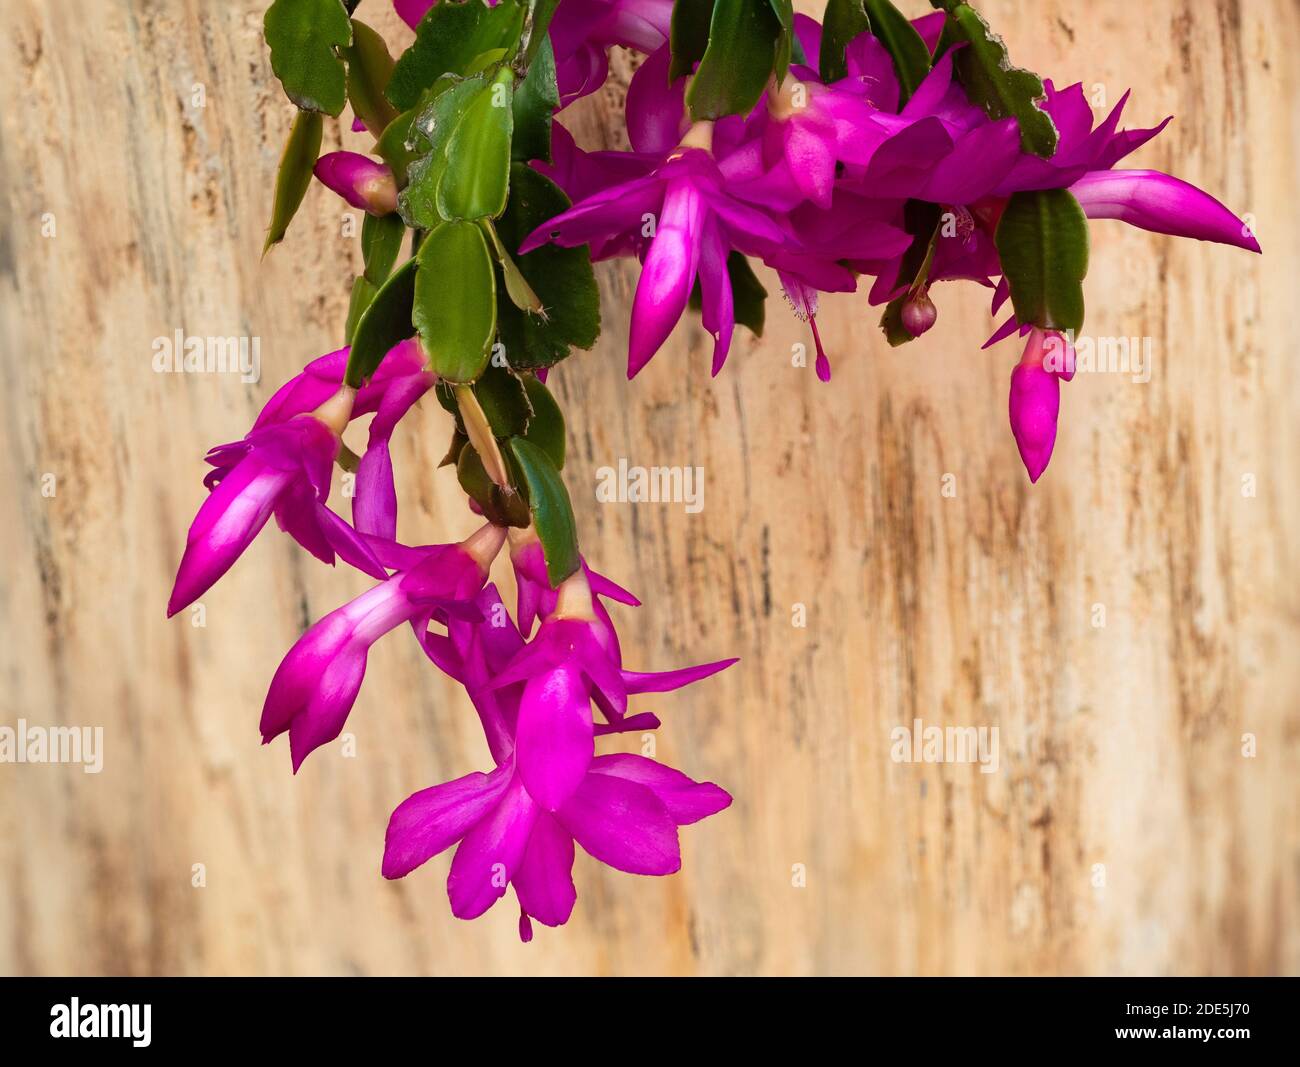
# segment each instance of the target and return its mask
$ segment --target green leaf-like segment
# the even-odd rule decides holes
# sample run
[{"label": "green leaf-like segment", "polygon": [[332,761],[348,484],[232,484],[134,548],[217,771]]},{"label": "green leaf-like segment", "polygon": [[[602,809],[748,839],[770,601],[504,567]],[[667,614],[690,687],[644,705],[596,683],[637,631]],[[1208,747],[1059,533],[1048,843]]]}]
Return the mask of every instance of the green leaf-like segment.
[{"label": "green leaf-like segment", "polygon": [[263,249],[263,255],[282,240],[292,219],[299,207],[310,184],[322,141],[323,121],[320,112],[300,111],[295,118],[284,148],[277,173],[272,215]]},{"label": "green leaf-like segment", "polygon": [[383,38],[366,24],[353,19],[352,26],[353,37],[351,45],[341,51],[347,62],[347,95],[354,112],[376,139],[399,113],[384,95],[394,64]]},{"label": "green leaf-like segment", "polygon": [[438,213],[447,221],[498,217],[505,210],[508,191],[513,123],[513,72],[504,67],[464,108],[444,149],[445,161],[436,194]]},{"label": "green leaf-like segment", "polygon": [[531,412],[525,437],[531,443],[545,452],[557,470],[563,470],[566,457],[566,432],[565,421],[561,410],[545,384],[532,375],[528,375],[523,380]]},{"label": "green leaf-like segment", "polygon": [[[399,210],[409,226],[432,231],[444,220],[439,211],[439,190],[447,165],[447,148],[460,122],[474,99],[487,90],[487,81],[481,76],[460,80],[448,76],[430,90],[431,100],[413,117],[403,141],[414,146],[413,158],[406,167],[407,184],[399,197]],[[382,152],[391,135],[387,130],[379,145]],[[405,121],[407,112],[395,122],[395,127]]]},{"label": "green leaf-like segment", "polygon": [[[594,344],[600,329],[599,294],[586,246],[566,248],[545,244],[523,256],[514,256],[516,267],[541,301],[545,315],[534,315],[519,309],[512,302],[501,301],[498,326],[507,361],[515,369],[549,367],[567,356],[571,347],[587,349]],[[566,194],[547,178],[521,163],[513,165],[509,202],[505,214],[495,223],[500,242],[512,254],[535,228],[570,207]]]},{"label": "green leaf-like segment", "polygon": [[473,446],[467,442],[459,446],[457,453],[457,476],[462,489],[480,505],[485,518],[497,525],[523,527],[528,525],[531,517],[527,504],[523,497],[510,487],[502,488],[493,482],[487,472],[480,456]]},{"label": "green leaf-like segment", "polygon": [[525,20],[524,30],[521,39],[521,48],[520,57],[524,65],[530,66],[548,38],[548,31],[551,20],[561,0],[528,0],[529,10]]},{"label": "green leaf-like segment", "polygon": [[445,74],[465,75],[472,72],[481,56],[496,52],[507,52],[516,46],[523,26],[524,8],[517,0],[503,0],[491,9],[480,0],[465,0],[460,3],[442,0],[423,17],[418,27],[416,41],[398,60],[388,84],[387,93],[389,100],[401,110],[409,109],[419,102],[421,94]]},{"label": "green leaf-like segment", "polygon": [[367,213],[364,218],[361,238],[365,278],[375,287],[381,286],[389,276],[396,261],[406,229],[399,215],[395,214],[377,216]]},{"label": "green leaf-like segment", "polygon": [[344,6],[337,0],[275,0],[266,11],[263,24],[265,38],[270,49],[271,66],[287,95],[300,109],[337,116],[342,111],[346,97],[345,67],[335,50],[349,45],[352,40],[352,25]]},{"label": "green leaf-like segment", "polygon": [[727,262],[728,273],[732,288],[735,322],[745,326],[757,337],[762,337],[765,318],[765,301],[768,293],[755,274],[748,260],[742,253],[733,250],[729,254]]},{"label": "green leaf-like segment", "polygon": [[474,384],[473,390],[494,435],[499,438],[526,434],[532,410],[524,382],[506,368],[490,365]]},{"label": "green leaf-like segment", "polygon": [[713,10],[713,0],[675,0],[672,13],[670,35],[671,58],[669,76],[670,82],[693,71],[695,64],[701,60],[708,45],[709,31]]},{"label": "green leaf-like segment", "polygon": [[686,94],[686,103],[692,118],[697,121],[716,119],[732,114],[747,115],[759,100],[774,70],[781,23],[771,4],[760,0],[716,0],[710,23],[708,44]]},{"label": "green leaf-like segment", "polygon": [[421,244],[412,317],[433,370],[446,382],[471,383],[482,374],[487,365],[496,328],[497,311],[495,271],[482,229],[470,222],[447,222],[430,232]]},{"label": "green leaf-like segment", "polygon": [[994,119],[1014,117],[1018,120],[1023,151],[1049,159],[1055,152],[1059,136],[1053,120],[1038,104],[1046,98],[1042,79],[1034,72],[1012,65],[1003,39],[992,31],[981,15],[967,4],[950,0],[931,0],[933,7],[945,9],[947,17],[936,52],[936,58],[959,43],[967,44],[954,55],[954,72],[970,99]]},{"label": "green leaf-like segment", "polygon": [[1064,331],[1081,331],[1084,319],[1084,299],[1082,282],[1087,273],[1089,253],[1088,223],[1080,204],[1066,189],[1019,192],[1010,198],[998,224],[995,241],[1019,323]]},{"label": "green leaf-like segment", "polygon": [[514,437],[508,443],[510,452],[516,462],[528,495],[528,501],[535,529],[541,542],[550,583],[554,588],[577,570],[580,563],[575,521],[569,496],[558,471],[546,451],[524,438]]},{"label": "green leaf-like segment", "polygon": [[354,280],[353,287],[351,291],[348,311],[345,323],[345,340],[348,345],[352,344],[360,318],[368,308],[377,294],[377,288],[368,281],[364,275],[359,275]]},{"label": "green leaf-like segment", "polygon": [[847,75],[845,50],[849,42],[864,32],[870,32],[870,23],[861,0],[828,0],[823,19],[819,64],[819,71],[824,82],[828,83],[840,80]]},{"label": "green leaf-like segment", "polygon": [[511,145],[511,159],[522,162],[533,160],[551,161],[551,135],[552,115],[560,106],[553,49],[548,38],[544,38],[524,78],[519,84],[514,95],[514,132]]},{"label": "green leaf-like segment", "polygon": [[418,269],[417,260],[411,259],[387,279],[370,300],[369,304],[357,320],[344,380],[354,388],[359,388],[374,372],[388,351],[395,345],[413,335],[412,312]]},{"label": "green leaf-like segment", "polygon": [[774,74],[778,86],[782,83],[788,71],[796,42],[794,31],[794,16],[792,0],[769,0],[770,5],[780,24],[780,28],[776,43]]}]

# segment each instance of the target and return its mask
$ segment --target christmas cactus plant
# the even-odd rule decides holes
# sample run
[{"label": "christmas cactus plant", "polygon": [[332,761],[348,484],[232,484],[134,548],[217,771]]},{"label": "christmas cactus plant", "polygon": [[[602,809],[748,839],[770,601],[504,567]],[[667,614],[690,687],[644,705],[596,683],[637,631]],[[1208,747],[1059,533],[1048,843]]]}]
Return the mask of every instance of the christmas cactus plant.
[{"label": "christmas cactus plant", "polygon": [[[195,601],[231,567],[270,519],[316,558],[361,569],[374,587],[311,625],[272,677],[260,722],[265,742],[287,733],[293,767],[339,735],[362,685],[370,645],[407,623],[433,666],[463,685],[482,723],[492,766],[412,794],[391,814],[381,871],[396,879],[455,845],[447,886],[454,915],[476,918],[514,887],[525,941],[535,920],[558,927],[573,911],[575,845],[621,871],[666,876],[680,867],[679,829],[728,807],[726,791],[641,755],[597,754],[598,736],[660,725],[629,698],[701,681],[734,659],[655,674],[627,669],[608,602],[639,603],[585,560],[564,479],[566,420],[545,382],[550,369],[596,341],[601,321],[592,261],[630,255],[642,263],[627,330],[629,379],[654,357],[689,307],[713,339],[712,373],[722,372],[737,325],[761,335],[766,293],[752,262],[774,270],[793,313],[809,324],[820,379],[832,375],[816,326],[819,294],[866,290],[866,304],[881,306],[882,345],[905,345],[935,324],[934,283],[966,279],[991,289],[994,314],[1011,304],[988,344],[1019,334],[1026,344],[1010,375],[1010,429],[1031,481],[1044,473],[1055,443],[1061,384],[1074,374],[1073,341],[1083,324],[1089,219],[1119,219],[1149,230],[1260,250],[1247,225],[1211,196],[1167,174],[1116,166],[1164,128],[1119,129],[1126,97],[1098,122],[1080,84],[1062,88],[1012,64],[1003,43],[968,2],[932,0],[933,11],[910,21],[890,0],[829,0],[822,23],[794,13],[790,0],[394,0],[416,39],[400,56],[342,0],[274,0],[264,16],[272,69],[298,110],[280,164],[266,249],[282,241],[313,177],[364,214],[363,273],[354,279],[342,348],[311,361],[270,399],[246,437],[210,451],[206,497],[190,529],[168,609],[172,615]],[[447,459],[482,527],[459,544],[401,544],[389,441],[415,403],[432,398],[446,411]],[[614,46],[640,55],[624,104],[628,151],[584,151],[565,127],[565,108],[605,84]],[[320,152],[324,123],[349,109],[353,128],[372,139],[370,153]],[[335,464],[355,476],[350,518],[328,502]],[[489,578],[504,550],[518,585],[513,614]],[[372,416],[361,455],[341,443],[349,422]]]}]

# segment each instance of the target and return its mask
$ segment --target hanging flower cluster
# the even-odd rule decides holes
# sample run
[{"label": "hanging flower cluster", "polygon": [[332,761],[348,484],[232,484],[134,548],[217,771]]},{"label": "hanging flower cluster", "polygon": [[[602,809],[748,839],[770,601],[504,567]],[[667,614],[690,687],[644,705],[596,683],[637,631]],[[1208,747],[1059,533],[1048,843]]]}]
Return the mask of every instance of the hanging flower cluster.
[{"label": "hanging flower cluster", "polygon": [[[455,845],[447,887],[454,915],[475,918],[513,887],[525,941],[534,921],[560,926],[573,910],[575,845],[620,871],[665,876],[680,867],[678,828],[726,808],[728,793],[641,755],[596,755],[597,736],[660,726],[654,714],[629,711],[630,696],[676,689],[730,666],[732,659],[658,674],[627,670],[607,601],[639,602],[584,561],[564,481],[566,425],[545,376],[575,348],[591,348],[601,325],[592,260],[635,255],[642,263],[628,331],[628,377],[653,358],[690,305],[713,338],[712,373],[723,369],[737,324],[761,334],[766,294],[749,261],[774,269],[794,313],[809,324],[823,381],[832,372],[815,325],[819,295],[867,288],[889,345],[905,344],[935,324],[934,282],[967,279],[989,287],[995,314],[1010,300],[1011,312],[987,343],[1018,333],[1028,341],[1011,375],[1009,410],[1013,434],[1031,481],[1046,469],[1055,442],[1060,382],[1073,376],[1072,338],[1082,325],[1089,217],[1259,250],[1247,226],[1211,196],[1167,174],[1114,168],[1163,128],[1119,130],[1123,100],[1098,124],[1079,84],[1062,90],[1011,64],[1002,42],[967,2],[931,0],[936,11],[910,22],[889,0],[830,0],[823,24],[794,14],[789,0],[394,0],[417,38],[398,59],[345,0],[274,0],[264,18],[272,68],[299,111],[282,156],[266,249],[281,241],[314,176],[366,216],[342,349],[315,359],[272,397],[245,438],[209,452],[208,495],[191,526],[167,611],[173,615],[201,597],[235,562],[270,519],[323,563],[340,559],[374,579],[371,590],[318,620],[289,651],[271,680],[260,723],[266,743],[286,733],[295,772],[312,751],[338,737],[360,691],[371,644],[407,623],[431,664],[463,686],[481,721],[493,767],[414,793],[395,809],[387,829],[382,874],[396,879]],[[410,408],[431,394],[453,420],[446,459],[483,526],[461,543],[414,546],[399,542],[390,438]],[[563,108],[605,84],[613,45],[644,54],[626,94],[627,152],[583,151],[562,124]],[[321,152],[324,120],[351,105],[354,129],[373,137],[373,153]],[[355,476],[350,522],[328,504],[335,464]],[[513,617],[489,576],[504,548],[518,588]],[[341,441],[349,422],[370,415],[367,446],[359,457]]]}]

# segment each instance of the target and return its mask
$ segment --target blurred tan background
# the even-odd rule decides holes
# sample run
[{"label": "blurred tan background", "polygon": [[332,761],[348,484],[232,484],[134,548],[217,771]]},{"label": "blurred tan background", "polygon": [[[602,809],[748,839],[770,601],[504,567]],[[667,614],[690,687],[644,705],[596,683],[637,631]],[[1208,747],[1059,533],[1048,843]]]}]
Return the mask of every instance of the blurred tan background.
[{"label": "blurred tan background", "polygon": [[[588,557],[647,601],[617,614],[629,665],[653,670],[737,653],[741,665],[682,694],[642,700],[664,718],[658,756],[735,794],[731,810],[683,832],[685,870],[673,879],[635,879],[578,857],[579,903],[570,926],[519,945],[513,897],[473,924],[448,914],[445,855],[398,884],[378,874],[387,814],[413,790],[486,766],[486,749],[468,704],[401,631],[378,645],[350,725],[356,756],[328,746],[292,777],[286,743],[259,745],[260,702],[278,661],[305,625],[365,588],[360,576],[322,567],[270,530],[204,600],[206,627],[163,612],[211,444],[240,437],[271,392],[309,359],[338,345],[359,250],[339,199],[315,185],[283,246],[258,261],[278,154],[291,117],[259,39],[263,2],[14,0],[0,81],[0,347],[4,409],[0,496],[0,722],[103,726],[105,768],[0,764],[0,972],[23,974],[417,974],[1274,973],[1299,971],[1300,430],[1295,358],[1300,10],[1292,0],[983,1],[1016,61],[1114,100],[1133,85],[1127,125],[1177,121],[1129,165],[1171,170],[1254,217],[1265,257],[1094,223],[1088,332],[1155,338],[1152,380],[1082,373],[1064,390],[1057,456],[1038,487],[1028,485],[1007,426],[1006,394],[1016,343],[978,350],[991,325],[984,290],[941,286],[939,326],[903,351],[885,347],[863,295],[828,299],[820,323],[836,369],[832,386],[790,365],[791,345],[806,339],[769,274],[768,332],[757,342],[742,330],[723,375],[710,381],[704,333],[691,321],[631,386],[623,378],[633,264],[599,267],[606,326],[598,347],[567,362],[552,380],[570,419],[570,484]],[[394,441],[406,541],[448,540],[472,528],[451,472],[433,469],[446,444],[446,415],[427,398]],[[595,502],[596,467],[628,463],[705,467],[705,510]],[[176,332],[260,337],[263,378],[154,373],[152,341]],[[912,723],[999,727],[1000,769],[892,762],[889,730]],[[615,146],[621,60],[613,83],[571,120],[583,144]],[[401,46],[410,38],[382,0],[364,0],[357,12]]]}]

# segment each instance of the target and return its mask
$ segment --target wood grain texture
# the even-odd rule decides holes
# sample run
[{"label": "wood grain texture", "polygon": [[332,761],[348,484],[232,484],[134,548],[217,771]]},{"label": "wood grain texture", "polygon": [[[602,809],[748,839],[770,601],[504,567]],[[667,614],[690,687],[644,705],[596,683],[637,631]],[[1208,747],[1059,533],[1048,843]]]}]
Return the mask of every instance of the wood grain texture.
[{"label": "wood grain texture", "polygon": [[[647,600],[618,614],[628,663],[651,670],[738,653],[741,665],[678,696],[644,700],[664,717],[658,756],[735,794],[730,811],[684,832],[685,870],[673,879],[635,879],[578,859],[579,905],[569,927],[520,946],[509,905],[470,925],[448,915],[444,856],[396,885],[377,873],[387,815],[411,791],[486,765],[486,752],[467,702],[400,633],[377,646],[352,720],[356,758],[329,746],[292,777],[285,744],[260,747],[256,721],[273,668],[304,626],[365,587],[359,576],[315,565],[280,534],[266,533],[205,601],[206,627],[163,618],[166,595],[200,489],[203,450],[242,434],[273,389],[313,356],[337,346],[359,251],[338,200],[316,186],[282,247],[258,261],[278,152],[291,118],[260,43],[261,2],[13,0],[0,86],[0,333],[4,463],[0,465],[0,723],[102,725],[105,769],[0,764],[0,972],[26,974],[391,974],[1294,973],[1300,970],[1300,655],[1300,439],[1293,322],[1297,301],[1300,10],[1292,0],[984,1],[1017,62],[1118,96],[1131,84],[1130,125],[1178,118],[1133,164],[1176,172],[1255,218],[1265,257],[1096,222],[1087,292],[1091,333],[1154,338],[1152,380],[1082,373],[1063,391],[1061,435],[1051,470],[1031,489],[1007,429],[1006,394],[1015,343],[978,350],[990,327],[986,294],[971,287],[939,289],[940,324],[917,345],[889,351],[862,296],[829,299],[820,321],[836,367],[831,387],[790,363],[791,345],[807,340],[768,273],[769,328],[760,342],[741,331],[726,371],[711,381],[704,332],[687,323],[633,385],[624,380],[626,323],[636,266],[602,266],[604,336],[552,379],[570,418],[570,483],[588,557]],[[433,470],[445,444],[445,414],[426,400],[394,442],[405,540],[446,540],[472,528],[451,474]],[[595,503],[595,468],[618,461],[705,467],[705,510]],[[889,730],[912,721],[1000,728],[1000,770],[892,762]],[[260,337],[263,378],[154,373],[151,343],[175,332]],[[584,144],[616,144],[614,83],[573,117]],[[358,10],[397,42],[409,39],[381,0]],[[326,147],[364,142],[327,122]]]}]

